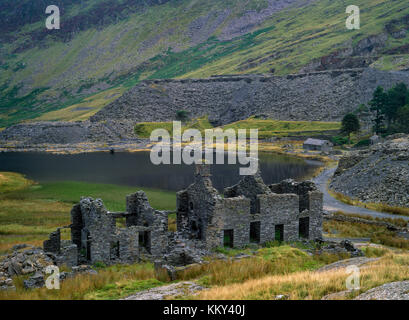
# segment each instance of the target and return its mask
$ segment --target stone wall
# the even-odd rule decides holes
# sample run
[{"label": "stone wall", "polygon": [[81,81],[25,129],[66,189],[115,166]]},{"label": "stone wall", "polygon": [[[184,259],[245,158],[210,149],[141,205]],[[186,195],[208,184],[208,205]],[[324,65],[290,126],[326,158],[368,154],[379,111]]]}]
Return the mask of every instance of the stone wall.
[{"label": "stone wall", "polygon": [[270,185],[269,187],[272,192],[279,194],[288,194],[290,193],[298,195],[299,202],[298,209],[298,213],[296,218],[299,223],[299,218],[309,218],[309,223],[308,238],[314,240],[322,237],[322,222],[323,200],[323,194],[317,190],[317,188],[312,181],[297,182],[290,179],[281,182],[277,184]]},{"label": "stone wall", "polygon": [[53,254],[58,254],[60,253],[61,239],[61,234],[60,229],[57,229],[57,230],[51,233],[48,240],[45,240],[43,244],[44,250],[46,252],[55,253]]},{"label": "stone wall", "polygon": [[94,200],[90,198],[86,198],[81,200],[80,204],[81,208],[83,222],[82,237],[82,249],[90,250],[87,255],[92,263],[99,262],[109,262],[111,259],[111,244],[113,243],[116,225],[113,216],[108,212],[100,199]]},{"label": "stone wall", "polygon": [[78,264],[78,250],[77,245],[73,244],[70,240],[67,243],[61,246],[61,250],[60,255],[56,257],[56,261],[57,265],[64,265],[70,267],[77,266]]},{"label": "stone wall", "polygon": [[309,191],[309,204],[308,213],[304,211],[300,213],[300,217],[308,216],[310,221],[309,230],[309,238],[313,240],[320,239],[322,238],[322,234],[323,214],[322,216],[323,208],[323,194],[318,191]]},{"label": "stone wall", "polygon": [[258,205],[257,196],[260,194],[271,194],[270,189],[265,185],[262,179],[259,170],[255,175],[245,176],[241,179],[239,183],[231,187],[225,188],[224,195],[226,198],[240,196],[244,196],[251,200],[251,213],[254,214],[260,212],[259,203]]},{"label": "stone wall", "polygon": [[73,243],[77,245],[78,248],[81,248],[81,231],[83,227],[82,214],[81,209],[81,205],[79,204],[75,204],[77,205],[74,205],[71,211],[71,239]]},{"label": "stone wall", "polygon": [[151,240],[152,238],[151,247],[151,255],[154,257],[161,257],[167,252],[168,248],[168,213],[166,212],[156,210],[154,214],[154,219],[152,225],[150,226],[151,230]]},{"label": "stone wall", "polygon": [[[74,206],[71,212],[71,246],[67,247],[61,255],[61,260],[75,261],[72,253],[74,248],[79,252],[81,261],[89,263],[102,262],[108,264],[113,262],[130,263],[139,261],[142,253],[154,257],[162,257],[168,251],[168,212],[154,210],[150,205],[146,195],[143,191],[139,191],[126,197],[127,212],[108,212],[104,206],[102,200],[95,200],[91,198],[83,198],[80,203]],[[45,241],[45,248],[49,248],[49,252],[59,252],[59,230],[50,235],[50,240]],[[126,218],[126,228],[116,228],[116,218]]]},{"label": "stone wall", "polygon": [[212,221],[214,215],[214,211],[217,202],[221,200],[221,197],[215,188],[213,188],[210,178],[210,170],[208,166],[198,166],[195,176],[195,182],[185,190],[178,193],[177,204],[178,214],[178,221],[182,221],[182,225],[178,225],[178,231],[185,235],[186,239],[194,239],[206,241],[208,236],[207,231],[207,227],[213,224]]},{"label": "stone wall", "polygon": [[251,211],[251,203],[250,199],[241,196],[233,198],[223,199],[223,205],[220,211],[215,213],[216,215],[220,214],[222,217],[222,231],[220,237],[219,246],[223,246],[223,242],[224,230],[233,230],[233,246],[239,248],[244,246],[250,243],[250,223],[252,218]]},{"label": "stone wall", "polygon": [[295,194],[274,194],[270,195],[259,195],[258,197],[260,205],[260,214],[259,216],[261,224],[261,242],[264,243],[268,241],[275,241],[276,230],[277,226],[282,225],[284,229],[283,238],[284,241],[294,241],[298,240],[298,219],[297,219],[299,208],[299,197]]},{"label": "stone wall", "polygon": [[139,262],[139,233],[136,227],[130,227],[128,228],[119,229],[116,236],[118,248],[117,249],[118,257],[117,257],[120,261],[128,263],[132,263]]},{"label": "stone wall", "polygon": [[127,214],[126,219],[126,224],[128,227],[133,226],[148,226],[153,224],[154,218],[154,210],[149,203],[148,199],[146,195],[143,191],[139,191],[134,194],[127,196],[126,201]]}]

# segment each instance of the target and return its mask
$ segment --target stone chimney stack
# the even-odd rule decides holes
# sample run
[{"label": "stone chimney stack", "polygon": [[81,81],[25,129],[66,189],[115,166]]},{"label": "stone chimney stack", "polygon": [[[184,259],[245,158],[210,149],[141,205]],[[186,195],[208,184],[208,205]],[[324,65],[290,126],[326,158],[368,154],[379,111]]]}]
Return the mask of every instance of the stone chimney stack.
[{"label": "stone chimney stack", "polygon": [[196,171],[195,175],[203,178],[207,177],[210,178],[211,176],[210,169],[210,165],[208,164],[197,164],[196,167]]}]

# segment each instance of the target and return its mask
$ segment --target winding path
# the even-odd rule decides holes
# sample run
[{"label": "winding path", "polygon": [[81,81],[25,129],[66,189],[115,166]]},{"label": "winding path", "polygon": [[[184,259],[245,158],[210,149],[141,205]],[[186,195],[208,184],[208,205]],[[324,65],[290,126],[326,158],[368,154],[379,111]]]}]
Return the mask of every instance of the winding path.
[{"label": "winding path", "polygon": [[358,207],[346,204],[336,199],[328,193],[328,182],[333,175],[337,168],[329,168],[331,169],[326,169],[319,175],[313,179],[319,189],[324,195],[324,210],[331,212],[340,211],[351,214],[356,214],[369,216],[381,218],[400,218],[409,221],[409,217],[407,216],[398,215],[387,213],[379,212],[360,207]]}]

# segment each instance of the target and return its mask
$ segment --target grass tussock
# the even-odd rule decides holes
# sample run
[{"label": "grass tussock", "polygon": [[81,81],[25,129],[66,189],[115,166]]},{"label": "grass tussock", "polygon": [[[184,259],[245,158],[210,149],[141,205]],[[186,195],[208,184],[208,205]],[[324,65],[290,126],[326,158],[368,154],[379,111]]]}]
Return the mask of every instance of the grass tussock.
[{"label": "grass tussock", "polygon": [[353,199],[341,193],[332,191],[333,190],[328,190],[331,195],[338,200],[344,203],[355,206],[361,207],[380,212],[384,212],[399,215],[409,216],[409,208],[403,207],[391,206],[387,204],[383,203],[372,203],[362,202],[356,199]]},{"label": "grass tussock", "polygon": [[[235,284],[214,287],[199,294],[195,299],[210,300],[239,300],[243,299],[260,300],[273,300],[276,295],[288,295],[290,300],[318,300],[328,294],[346,290],[346,280],[349,275],[344,269],[340,269],[317,273],[310,271],[302,271],[289,274],[279,275],[272,275]],[[370,289],[390,282],[406,280],[409,279],[409,270],[407,266],[409,263],[409,254],[393,254],[391,253],[381,258],[380,260],[369,264],[360,270],[361,274],[360,281],[361,289],[353,293],[346,297],[348,299],[352,298]]]}]

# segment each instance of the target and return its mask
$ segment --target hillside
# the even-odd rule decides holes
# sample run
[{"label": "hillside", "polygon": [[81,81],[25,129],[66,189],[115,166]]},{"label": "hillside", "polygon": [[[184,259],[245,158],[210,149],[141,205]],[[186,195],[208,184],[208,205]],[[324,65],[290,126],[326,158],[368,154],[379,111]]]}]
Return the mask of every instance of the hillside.
[{"label": "hillside", "polygon": [[[29,119],[52,120],[85,120],[142,79],[187,78],[201,78],[217,75],[265,73],[280,75],[292,73],[372,66],[384,70],[408,69],[409,65],[409,9],[405,0],[358,0],[353,3],[361,8],[361,29],[353,31],[345,29],[345,9],[349,2],[338,0],[233,0],[228,1],[208,0],[148,0],[73,0],[55,1],[62,13],[61,30],[48,31],[44,26],[46,1],[33,0],[4,0],[0,5],[1,46],[0,51],[0,128]],[[110,94],[114,89],[115,97]]]}]

